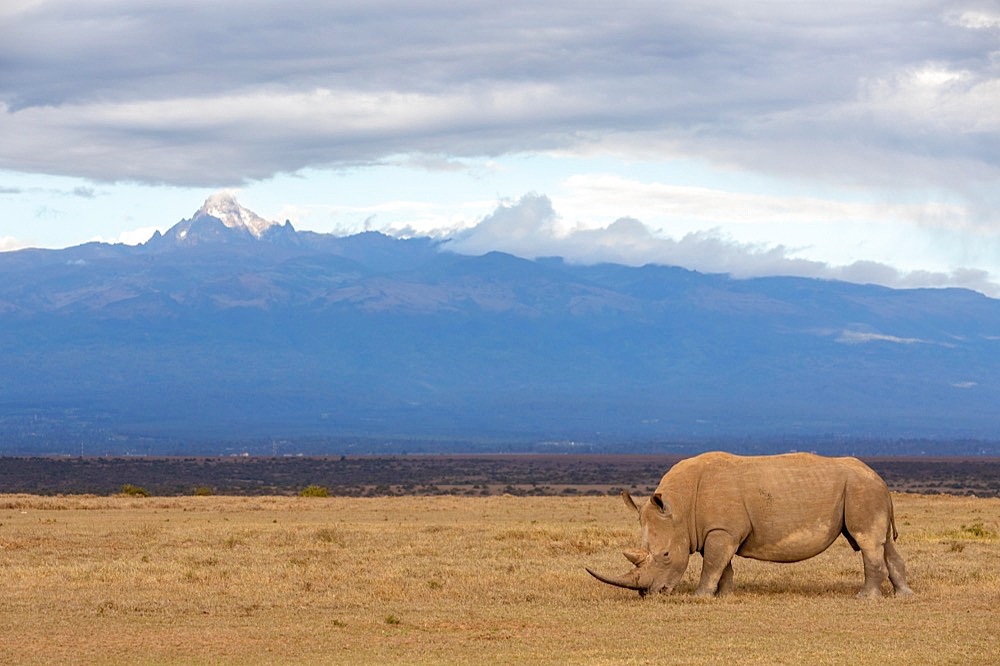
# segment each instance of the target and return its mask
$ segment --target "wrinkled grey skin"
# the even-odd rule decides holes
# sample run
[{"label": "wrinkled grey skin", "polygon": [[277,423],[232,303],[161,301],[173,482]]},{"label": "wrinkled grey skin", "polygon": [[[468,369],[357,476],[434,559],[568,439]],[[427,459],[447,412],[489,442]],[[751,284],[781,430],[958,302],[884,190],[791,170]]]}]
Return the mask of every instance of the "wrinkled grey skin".
[{"label": "wrinkled grey skin", "polygon": [[888,577],[897,596],[913,594],[906,581],[905,565],[893,543],[897,535],[891,498],[883,480],[871,468],[855,458],[829,458],[808,454],[742,457],[715,451],[683,460],[668,471],[651,497],[639,506],[626,491],[621,494],[627,505],[638,513],[642,536],[642,550],[624,553],[635,567],[622,576],[606,576],[587,569],[595,578],[609,584],[639,591],[640,595],[671,592],[684,575],[692,552],[704,556],[701,577],[695,595],[708,597],[733,591],[732,558],[736,555],[770,562],[797,562],[822,553],[842,534],[854,549],[861,552],[864,565],[864,582],[858,598],[882,597],[882,585]]}]

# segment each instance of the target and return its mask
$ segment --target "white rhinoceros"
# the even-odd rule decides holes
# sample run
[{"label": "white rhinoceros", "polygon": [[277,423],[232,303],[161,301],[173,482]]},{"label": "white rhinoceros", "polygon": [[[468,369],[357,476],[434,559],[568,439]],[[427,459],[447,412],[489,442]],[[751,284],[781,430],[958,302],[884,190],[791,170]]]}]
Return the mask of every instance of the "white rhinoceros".
[{"label": "white rhinoceros", "polygon": [[640,508],[626,491],[621,492],[626,504],[638,512],[644,549],[624,553],[636,567],[621,577],[610,577],[586,570],[602,582],[639,591],[640,595],[657,592],[671,592],[684,575],[691,553],[702,553],[703,567],[695,594],[704,597],[733,591],[733,555],[773,562],[797,562],[820,554],[842,533],[855,551],[861,550],[864,564],[864,584],[857,597],[879,597],[887,574],[897,596],[913,594],[906,581],[905,566],[893,543],[897,535],[892,502],[886,484],[877,473],[856,458],[829,458],[805,453],[745,457],[714,451],[686,459],[671,467],[653,494]]}]

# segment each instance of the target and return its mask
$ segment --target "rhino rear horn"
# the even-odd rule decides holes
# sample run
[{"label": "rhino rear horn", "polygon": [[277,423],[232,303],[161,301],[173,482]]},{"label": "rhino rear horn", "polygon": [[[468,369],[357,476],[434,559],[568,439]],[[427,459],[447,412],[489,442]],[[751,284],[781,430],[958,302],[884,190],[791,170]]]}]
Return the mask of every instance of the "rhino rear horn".
[{"label": "rhino rear horn", "polygon": [[633,550],[628,550],[623,553],[626,558],[635,566],[640,566],[648,559],[649,555],[641,551]]}]

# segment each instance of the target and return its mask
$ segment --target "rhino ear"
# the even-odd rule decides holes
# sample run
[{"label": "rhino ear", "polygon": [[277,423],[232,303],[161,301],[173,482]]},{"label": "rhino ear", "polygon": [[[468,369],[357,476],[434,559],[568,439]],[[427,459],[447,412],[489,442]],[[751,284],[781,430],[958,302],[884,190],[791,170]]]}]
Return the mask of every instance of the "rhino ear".
[{"label": "rhino ear", "polygon": [[672,510],[668,501],[664,499],[660,493],[655,493],[650,499],[651,503],[665,516],[669,516],[672,515]]},{"label": "rhino ear", "polygon": [[627,490],[622,490],[620,494],[627,507],[630,507],[638,513],[639,509],[635,502]]}]

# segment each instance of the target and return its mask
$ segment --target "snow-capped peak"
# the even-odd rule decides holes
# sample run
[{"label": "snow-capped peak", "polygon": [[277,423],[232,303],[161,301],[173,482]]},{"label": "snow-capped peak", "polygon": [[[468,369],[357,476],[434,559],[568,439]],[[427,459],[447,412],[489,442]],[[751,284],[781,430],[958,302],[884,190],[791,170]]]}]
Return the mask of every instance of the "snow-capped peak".
[{"label": "snow-capped peak", "polygon": [[231,191],[222,191],[209,196],[195,215],[196,218],[200,216],[209,216],[219,219],[227,228],[245,229],[257,238],[261,237],[267,229],[280,223],[267,220],[240,205]]}]

